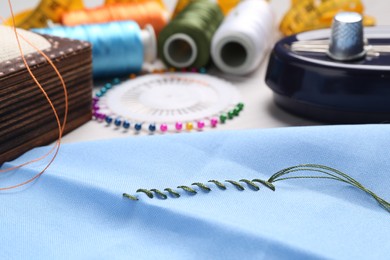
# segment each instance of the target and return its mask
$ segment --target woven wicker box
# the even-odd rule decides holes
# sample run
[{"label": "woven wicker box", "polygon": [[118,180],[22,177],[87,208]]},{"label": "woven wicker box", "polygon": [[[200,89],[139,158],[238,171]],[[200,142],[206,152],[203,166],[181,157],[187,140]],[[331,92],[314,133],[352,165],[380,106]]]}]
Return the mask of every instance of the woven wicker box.
[{"label": "woven wicker box", "polygon": [[[34,147],[48,144],[56,140],[58,136],[58,128],[53,111],[45,97],[31,77],[20,56],[6,60],[0,61],[0,165],[9,160],[13,159]],[[65,134],[91,119],[92,81],[92,55],[90,43],[49,36],[43,36],[49,47],[41,50],[55,63],[67,86],[69,107],[68,118],[65,130]],[[53,102],[62,120],[64,115],[65,105],[64,92],[61,82],[54,70],[44,57],[36,51],[31,51],[25,56],[33,73],[46,91]],[[7,51],[8,43],[4,43],[4,34],[0,38],[0,50]]]}]

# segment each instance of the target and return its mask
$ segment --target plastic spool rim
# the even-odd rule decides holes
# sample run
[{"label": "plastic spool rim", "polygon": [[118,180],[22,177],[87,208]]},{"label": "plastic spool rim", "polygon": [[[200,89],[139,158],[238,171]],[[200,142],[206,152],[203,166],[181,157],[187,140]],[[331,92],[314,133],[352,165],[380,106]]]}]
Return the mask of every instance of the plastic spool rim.
[{"label": "plastic spool rim", "polygon": [[[224,72],[233,74],[238,75],[247,74],[251,66],[254,62],[254,49],[252,44],[250,40],[244,35],[240,36],[236,35],[230,35],[225,37],[224,37],[216,43],[212,56],[217,67]],[[226,57],[222,57],[222,51],[225,46],[230,43],[236,43],[240,45],[245,49],[246,53],[246,59],[241,65],[237,66],[232,66],[228,65],[225,61]]]},{"label": "plastic spool rim", "polygon": [[[177,33],[172,35],[168,38],[164,44],[163,51],[164,56],[168,62],[174,66],[179,68],[183,68],[190,67],[195,61],[198,54],[198,51],[197,46],[194,40],[189,36],[185,34],[181,33]],[[173,57],[174,55],[171,50],[172,44],[176,41],[181,41],[185,44],[188,44],[191,50],[191,52],[188,58],[184,61],[179,61],[177,60]]]},{"label": "plastic spool rim", "polygon": [[152,62],[156,60],[157,58],[157,41],[154,28],[149,24],[147,24],[143,30],[141,32],[141,37],[144,48],[144,61],[147,62]]}]

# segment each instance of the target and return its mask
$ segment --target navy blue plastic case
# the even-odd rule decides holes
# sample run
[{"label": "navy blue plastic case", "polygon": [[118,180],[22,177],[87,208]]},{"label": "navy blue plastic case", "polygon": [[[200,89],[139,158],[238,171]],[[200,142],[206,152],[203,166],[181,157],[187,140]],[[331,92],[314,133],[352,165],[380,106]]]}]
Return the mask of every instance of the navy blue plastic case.
[{"label": "navy blue plastic case", "polygon": [[[270,57],[266,75],[266,83],[273,91],[276,104],[288,111],[298,115],[312,119],[334,123],[380,123],[390,121],[390,53],[381,53],[377,56],[367,56],[360,60],[349,62],[341,62],[335,61],[328,57],[326,53],[302,52],[292,52],[291,45],[294,41],[328,39],[330,35],[330,29],[325,29],[298,34],[283,39],[276,43]],[[365,28],[364,34],[368,45],[390,45],[390,27]]]}]

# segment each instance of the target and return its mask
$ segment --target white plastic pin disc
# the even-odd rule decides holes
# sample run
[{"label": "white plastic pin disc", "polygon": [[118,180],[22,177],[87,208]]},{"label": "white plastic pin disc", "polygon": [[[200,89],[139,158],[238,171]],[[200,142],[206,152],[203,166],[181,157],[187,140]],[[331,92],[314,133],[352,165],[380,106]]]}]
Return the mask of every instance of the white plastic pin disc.
[{"label": "white plastic pin disc", "polygon": [[225,111],[231,108],[239,102],[239,92],[232,84],[224,80],[208,75],[196,73],[167,73],[163,74],[150,74],[126,81],[116,86],[107,92],[105,96],[101,98],[102,112],[106,109],[110,111],[109,114],[114,114],[130,120],[139,122],[170,123],[191,121],[195,121],[216,116]]}]

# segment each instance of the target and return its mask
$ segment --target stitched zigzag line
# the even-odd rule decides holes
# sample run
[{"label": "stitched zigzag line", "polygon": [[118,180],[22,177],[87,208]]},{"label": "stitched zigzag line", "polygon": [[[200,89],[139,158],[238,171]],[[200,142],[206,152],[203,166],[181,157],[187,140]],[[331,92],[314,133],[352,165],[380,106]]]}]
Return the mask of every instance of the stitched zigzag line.
[{"label": "stitched zigzag line", "polygon": [[[367,194],[377,201],[386,211],[390,213],[390,203],[377,195],[373,192],[365,187],[355,179],[344,173],[338,170],[328,166],[317,164],[301,164],[282,169],[271,176],[267,181],[259,179],[248,180],[246,179],[242,179],[238,181],[228,180],[224,181],[231,184],[241,191],[245,190],[245,188],[240,182],[246,183],[252,190],[258,191],[261,188],[255,183],[257,182],[265,186],[274,191],[275,191],[275,187],[273,183],[280,181],[296,179],[324,179],[336,181],[351,185]],[[145,193],[150,198],[154,198],[155,196],[162,199],[166,199],[168,198],[167,194],[174,198],[180,197],[180,193],[170,188],[164,189],[165,193],[157,189],[138,189],[137,192]],[[205,192],[210,192],[211,188],[203,183],[197,182],[190,184],[198,187]],[[186,192],[194,195],[198,192],[190,186],[178,186],[177,188],[182,189]],[[216,180],[209,180],[209,182],[214,183],[219,188],[223,190],[228,189],[223,183]],[[138,200],[138,197],[123,192],[123,197],[136,201]]]},{"label": "stitched zigzag line", "polygon": [[[236,187],[237,189],[241,191],[245,190],[245,186],[239,182],[246,183],[249,188],[256,191],[260,190],[260,186],[255,183],[259,183],[274,191],[275,191],[275,186],[271,183],[267,181],[259,179],[248,180],[246,179],[242,179],[238,181],[230,180],[225,180],[225,182],[229,183]],[[162,199],[167,199],[168,195],[173,198],[178,198],[181,196],[180,193],[171,188],[165,188],[164,191],[166,192],[156,189],[139,189],[135,192],[147,194],[145,195],[151,199],[155,197]],[[191,184],[191,185],[199,187],[202,191],[209,192],[213,190],[207,185],[200,182],[196,182]],[[181,185],[176,188],[181,189],[195,196],[198,192],[193,188],[189,186]],[[227,189],[226,185],[221,182],[217,180],[210,180],[207,182],[214,183],[220,190],[225,190]],[[127,198],[135,201],[139,200],[137,196],[131,195],[127,193],[123,193],[123,196]]]}]

